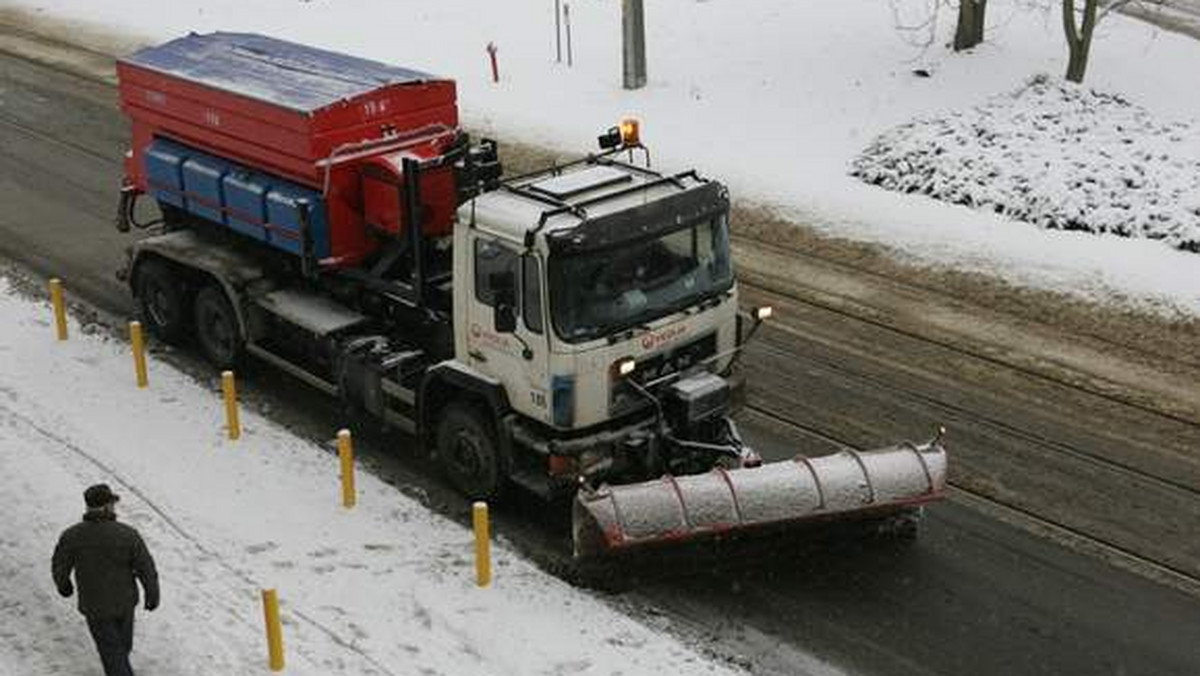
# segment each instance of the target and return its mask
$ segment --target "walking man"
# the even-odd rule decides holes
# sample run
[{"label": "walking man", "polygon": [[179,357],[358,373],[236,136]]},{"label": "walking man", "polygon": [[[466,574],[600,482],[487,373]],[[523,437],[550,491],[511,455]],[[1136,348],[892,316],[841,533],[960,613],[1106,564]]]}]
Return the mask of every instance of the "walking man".
[{"label": "walking man", "polygon": [[132,648],[134,612],[139,599],[135,578],[141,583],[145,596],[145,610],[152,611],[159,605],[159,586],[154,562],[141,537],[134,528],[116,521],[115,504],[120,498],[105,484],[96,484],[85,490],[84,497],[87,508],[82,521],[62,533],[53,555],[52,574],[59,593],[69,598],[75,590],[70,577],[73,571],[79,593],[78,608],[85,617],[100,656],[106,676],[134,676],[128,659]]}]

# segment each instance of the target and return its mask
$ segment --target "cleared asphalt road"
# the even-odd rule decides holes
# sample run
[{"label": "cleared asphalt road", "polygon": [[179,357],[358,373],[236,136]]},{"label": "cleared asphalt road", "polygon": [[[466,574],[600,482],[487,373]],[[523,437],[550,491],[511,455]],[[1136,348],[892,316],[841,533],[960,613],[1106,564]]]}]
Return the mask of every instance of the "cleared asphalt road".
[{"label": "cleared asphalt road", "polygon": [[[664,573],[613,600],[758,673],[789,674],[825,670],[804,656],[814,654],[847,671],[886,674],[1200,674],[1200,605],[1194,598],[1149,582],[1010,526],[966,497],[931,508],[922,542],[910,548],[838,544],[822,547],[790,547],[761,553],[763,561],[742,570],[695,574],[676,581]],[[952,387],[959,410],[946,409],[945,392],[932,377],[915,379],[908,366],[921,360],[917,353],[907,363],[865,357],[859,344],[867,328],[823,322],[830,337],[778,330],[768,331],[746,362],[757,409],[746,418],[747,431],[769,456],[788,456],[796,446],[817,450],[835,442],[867,446],[898,435],[911,436],[950,416],[959,424],[967,461],[1001,478],[1012,466],[986,464],[1046,443],[1072,448],[1092,448],[1088,430],[1103,426],[1086,416],[1110,415],[1097,407],[1051,411],[1034,400],[998,409],[990,383],[964,373]],[[62,276],[72,292],[118,315],[129,313],[126,292],[112,277],[128,238],[115,233],[111,225],[126,133],[110,87],[15,58],[0,58],[0,252],[44,274]],[[264,375],[257,380],[279,414],[316,439],[337,426],[336,412],[313,397],[291,394]],[[384,449],[390,438],[381,436],[367,451],[383,473],[439,496],[444,492],[418,463],[398,463]],[[559,541],[561,531],[532,526],[511,513],[499,530],[541,557]],[[1148,525],[1160,517],[1183,529],[1192,529],[1191,517],[1131,504],[1128,511],[1145,510]],[[1191,432],[1184,424],[1173,443],[1189,446]],[[1005,416],[1006,427],[980,421],[992,413]],[[914,381],[928,389],[926,398],[913,400]],[[1100,503],[1081,489],[1083,510]],[[1175,566],[1185,570],[1195,563],[1182,556]],[[1112,447],[1126,439],[1099,440]],[[1110,504],[1109,519],[1123,510]],[[1167,501],[1172,489],[1159,486]]]}]

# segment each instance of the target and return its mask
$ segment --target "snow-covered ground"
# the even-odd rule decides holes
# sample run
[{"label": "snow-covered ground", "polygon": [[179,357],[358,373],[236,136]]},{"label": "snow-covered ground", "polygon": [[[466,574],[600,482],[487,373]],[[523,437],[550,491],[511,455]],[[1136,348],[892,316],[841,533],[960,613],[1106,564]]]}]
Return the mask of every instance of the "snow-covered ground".
[{"label": "snow-covered ground", "polygon": [[[807,0],[655,0],[646,3],[649,86],[631,93],[620,88],[620,2],[569,2],[573,67],[556,62],[553,0],[362,0],[352,3],[316,0],[2,0],[7,4],[161,41],[189,31],[227,30],[260,32],[452,76],[458,80],[464,120],[471,126],[514,139],[582,152],[598,131],[625,115],[637,115],[660,166],[693,165],[730,183],[736,195],[775,205],[794,219],[840,235],[888,244],[921,261],[989,272],[1019,283],[1200,314],[1200,260],[1160,242],[1047,230],[998,215],[867,185],[849,175],[852,160],[882,133],[915,119],[968,110],[999,94],[1014,91],[1036,73],[1062,74],[1066,65],[1061,20],[1053,2],[990,1],[986,43],[969,54],[953,54],[944,47],[953,29],[953,10],[943,8],[931,47],[914,47],[919,35],[895,28],[924,21],[930,0]],[[1129,101],[1166,121],[1184,122],[1200,116],[1200,43],[1114,13],[1099,26],[1086,85]],[[486,48],[490,41],[497,45],[501,82],[491,83]]]},{"label": "snow-covered ground", "polygon": [[930,195],[944,201],[999,213],[1048,228],[1085,231],[1160,240],[1174,247],[1200,254],[1200,130],[1186,123],[1160,121],[1138,105],[1062,81],[1038,76],[1014,93],[1001,95],[970,111],[913,121],[881,135],[854,163],[854,174],[867,182],[902,192]]},{"label": "snow-covered ground", "polygon": [[136,389],[127,343],[86,334],[72,321],[69,342],[55,342],[48,306],[14,296],[0,277],[0,492],[7,510],[0,524],[0,675],[100,674],[100,665],[74,601],[59,598],[51,580],[48,562],[59,532],[80,518],[83,487],[106,481],[121,495],[118,516],[141,531],[160,568],[163,603],[153,614],[139,611],[133,661],[137,673],[177,676],[231,676],[268,672],[259,590],[276,587],[281,599],[288,674],[321,676],[414,675],[733,674],[655,629],[629,619],[593,596],[544,573],[500,543],[495,548],[494,586],[483,590],[475,587],[471,533],[366,473],[358,473],[358,508],[341,508],[336,457],[248,411],[243,411],[244,436],[235,443],[225,439],[221,398],[162,362],[150,361],[150,388]]}]

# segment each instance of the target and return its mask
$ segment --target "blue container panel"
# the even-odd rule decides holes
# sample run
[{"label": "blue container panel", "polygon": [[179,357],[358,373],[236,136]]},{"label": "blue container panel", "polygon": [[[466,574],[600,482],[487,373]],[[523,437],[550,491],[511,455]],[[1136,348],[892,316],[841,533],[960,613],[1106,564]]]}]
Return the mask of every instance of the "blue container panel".
[{"label": "blue container panel", "polygon": [[182,164],[192,153],[188,148],[159,138],[153,142],[144,154],[145,168],[151,196],[161,202],[183,208],[187,206],[183,194]]},{"label": "blue container panel", "polygon": [[226,222],[231,229],[261,241],[268,241],[267,218],[265,197],[271,186],[271,181],[266,175],[234,170],[226,174],[223,180],[223,192],[226,210]]},{"label": "blue container panel", "polygon": [[292,184],[280,184],[273,187],[267,195],[268,229],[268,241],[271,245],[298,255],[303,253],[300,210],[304,202],[308,204],[310,233],[316,258],[321,259],[330,256],[329,235],[324,201],[318,192]]},{"label": "blue container panel", "polygon": [[277,177],[253,171],[245,167],[164,139],[156,139],[144,154],[146,173],[149,179],[151,194],[161,202],[181,207],[204,219],[228,226],[239,233],[296,255],[303,254],[300,209],[302,204],[307,204],[314,256],[319,259],[329,257],[331,249],[325,203],[319,192]]},{"label": "blue container panel", "polygon": [[182,170],[184,188],[187,194],[187,207],[189,211],[199,216],[215,222],[225,224],[223,209],[222,177],[232,167],[228,162],[201,154],[194,154],[183,163]]}]

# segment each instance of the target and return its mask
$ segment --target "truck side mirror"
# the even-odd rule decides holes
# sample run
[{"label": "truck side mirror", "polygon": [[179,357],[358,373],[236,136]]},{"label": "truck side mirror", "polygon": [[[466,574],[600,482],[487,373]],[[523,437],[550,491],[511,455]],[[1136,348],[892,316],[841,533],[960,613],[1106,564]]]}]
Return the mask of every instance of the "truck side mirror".
[{"label": "truck side mirror", "polygon": [[516,286],[515,273],[511,270],[492,272],[489,276],[489,285],[493,293],[494,323],[494,330],[500,334],[507,334],[515,332],[517,323],[516,318]]},{"label": "truck side mirror", "polygon": [[503,334],[510,334],[515,332],[517,323],[515,309],[510,305],[497,304],[494,309],[494,329],[496,333]]}]

